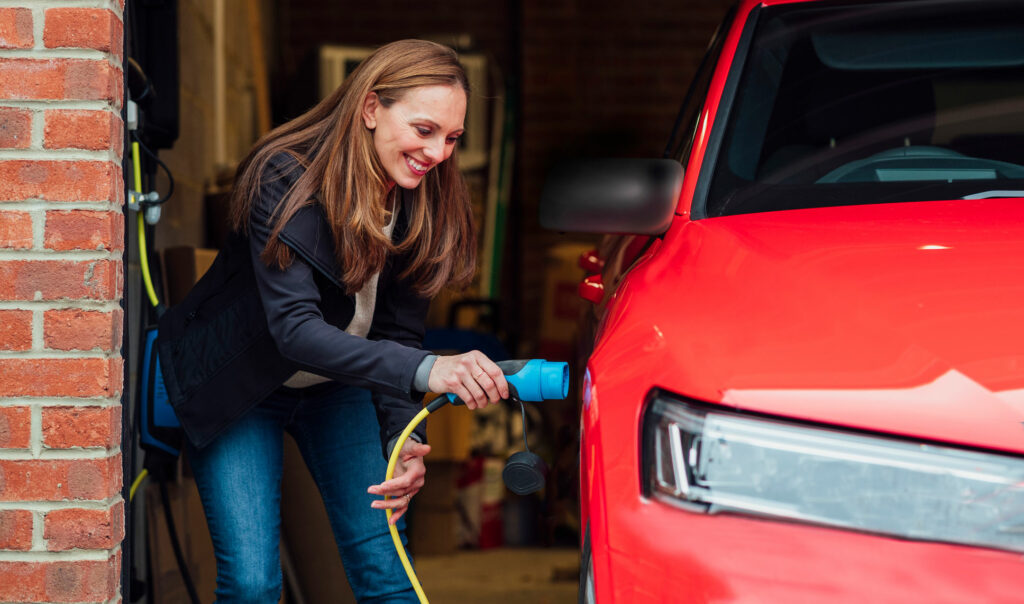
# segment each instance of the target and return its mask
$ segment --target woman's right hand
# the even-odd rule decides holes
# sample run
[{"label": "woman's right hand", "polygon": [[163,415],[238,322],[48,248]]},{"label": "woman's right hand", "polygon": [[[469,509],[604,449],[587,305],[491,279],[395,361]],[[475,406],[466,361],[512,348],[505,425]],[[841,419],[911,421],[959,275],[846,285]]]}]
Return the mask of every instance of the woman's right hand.
[{"label": "woman's right hand", "polygon": [[469,409],[481,408],[509,397],[509,387],[504,375],[500,368],[484,354],[476,350],[463,354],[437,357],[428,378],[428,386],[433,393],[453,393],[463,400]]}]

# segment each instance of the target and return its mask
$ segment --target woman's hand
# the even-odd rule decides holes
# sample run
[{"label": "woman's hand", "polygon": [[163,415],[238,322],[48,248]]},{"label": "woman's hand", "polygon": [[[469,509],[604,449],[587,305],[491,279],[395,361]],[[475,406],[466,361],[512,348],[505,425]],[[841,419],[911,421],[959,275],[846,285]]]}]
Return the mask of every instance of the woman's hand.
[{"label": "woman's hand", "polygon": [[392,498],[387,500],[374,500],[370,506],[377,509],[392,509],[392,515],[388,523],[393,525],[407,512],[411,498],[424,486],[426,469],[422,458],[429,453],[431,449],[429,445],[419,443],[410,438],[404,444],[400,452],[393,478],[377,485],[373,485],[368,488],[368,493],[376,495],[386,495]]},{"label": "woman's hand", "polygon": [[479,350],[463,354],[437,357],[428,378],[428,386],[433,393],[453,393],[463,400],[469,409],[481,408],[507,398],[509,394],[508,384],[501,369]]}]

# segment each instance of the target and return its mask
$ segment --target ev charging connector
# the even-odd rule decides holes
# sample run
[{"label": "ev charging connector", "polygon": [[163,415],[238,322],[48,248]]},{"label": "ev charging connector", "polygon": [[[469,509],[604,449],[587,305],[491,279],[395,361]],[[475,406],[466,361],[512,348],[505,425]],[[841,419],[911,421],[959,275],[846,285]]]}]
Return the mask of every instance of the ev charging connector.
[{"label": "ev charging connector", "polygon": [[[543,487],[546,466],[540,457],[530,452],[526,440],[525,411],[523,401],[536,402],[553,399],[563,399],[568,395],[569,371],[567,363],[535,359],[502,361],[497,363],[505,375],[510,388],[510,399],[519,402],[523,413],[525,451],[519,452],[510,457],[503,472],[503,479],[510,490],[520,495],[533,493]],[[462,400],[453,394],[449,393],[433,400],[411,420],[398,438],[392,451],[387,468],[385,480],[390,480],[393,476],[402,447],[416,426],[430,414],[448,403],[455,405],[464,404]],[[393,510],[385,509],[389,531],[397,552],[420,602],[426,604],[428,600],[409,561],[395,525],[390,522]]]},{"label": "ev charging connector", "polygon": [[[522,409],[523,401],[538,402],[545,400],[563,399],[568,395],[569,371],[567,363],[561,362],[552,362],[540,359],[531,360],[509,360],[496,363],[502,369],[510,388],[510,400],[520,403]],[[530,451],[526,437],[525,408],[523,408],[524,425],[523,430],[525,450],[514,454],[508,459],[502,474],[503,480],[508,488],[518,495],[527,495],[538,491],[544,486],[547,467],[542,458]],[[434,409],[443,406],[445,397],[453,405],[465,404],[462,400],[449,392]],[[438,399],[426,407],[432,411],[431,407]]]}]

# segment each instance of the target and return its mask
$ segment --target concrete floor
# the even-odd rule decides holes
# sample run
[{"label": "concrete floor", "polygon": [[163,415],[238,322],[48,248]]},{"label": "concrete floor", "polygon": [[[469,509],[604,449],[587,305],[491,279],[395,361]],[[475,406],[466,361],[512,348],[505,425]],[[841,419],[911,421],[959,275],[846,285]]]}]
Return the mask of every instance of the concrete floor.
[{"label": "concrete floor", "polygon": [[427,596],[431,601],[440,603],[457,602],[464,604],[483,602],[489,604],[571,604],[577,602],[579,551],[575,549],[499,548],[494,550],[464,551],[449,555],[421,556],[416,558],[416,572]]}]

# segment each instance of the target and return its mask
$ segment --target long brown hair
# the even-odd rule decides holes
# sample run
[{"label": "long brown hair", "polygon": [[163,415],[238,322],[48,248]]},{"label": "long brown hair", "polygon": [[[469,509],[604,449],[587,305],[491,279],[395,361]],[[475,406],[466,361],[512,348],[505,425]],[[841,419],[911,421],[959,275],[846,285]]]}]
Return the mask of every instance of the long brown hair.
[{"label": "long brown hair", "polygon": [[388,253],[409,253],[410,262],[400,278],[411,278],[412,287],[422,295],[433,296],[447,285],[467,285],[475,270],[476,243],[469,194],[453,155],[425,175],[415,191],[415,203],[406,208],[409,227],[403,239],[395,245],[381,231],[388,218],[385,201],[390,181],[374,149],[372,135],[360,117],[366,95],[373,91],[387,108],[414,87],[433,85],[458,86],[469,95],[469,82],[452,48],[422,40],[403,40],[384,45],[368,57],[344,80],[337,90],[306,113],[266,134],[238,166],[231,202],[233,228],[246,232],[250,213],[271,157],[284,152],[305,169],[273,211],[271,234],[260,258],[267,264],[285,268],[293,261],[293,253],[278,237],[285,224],[302,206],[321,203],[331,229],[342,274],[338,276],[349,293],[359,290],[371,276],[381,270]]}]

